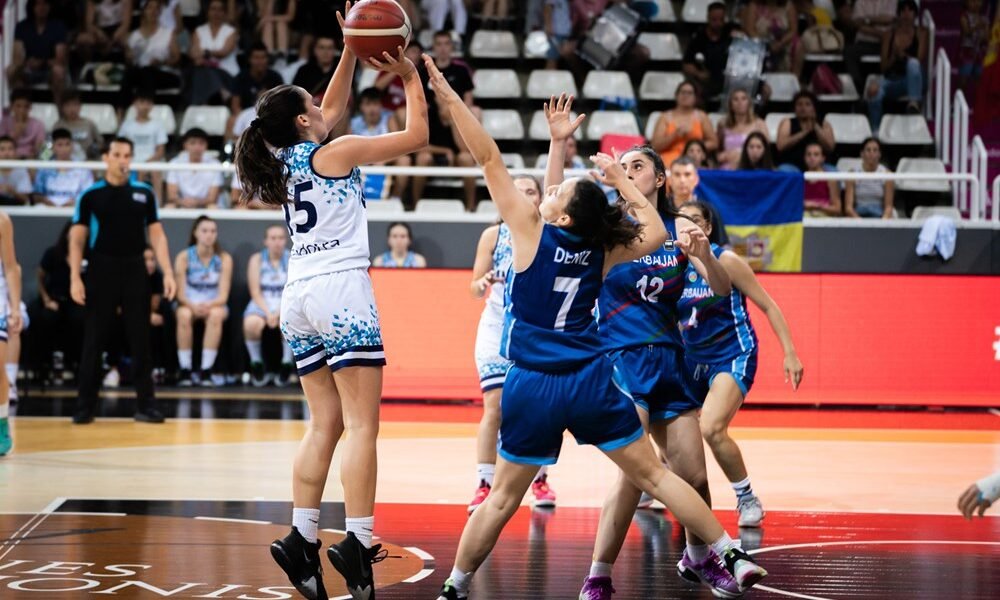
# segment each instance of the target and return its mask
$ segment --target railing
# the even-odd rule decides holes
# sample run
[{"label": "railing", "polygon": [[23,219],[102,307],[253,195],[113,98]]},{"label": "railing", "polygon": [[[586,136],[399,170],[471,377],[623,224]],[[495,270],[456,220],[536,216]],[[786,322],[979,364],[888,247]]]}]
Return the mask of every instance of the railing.
[{"label": "railing", "polygon": [[[954,102],[954,112],[951,124],[952,128],[951,138],[952,146],[952,173],[970,173],[968,164],[969,154],[969,108],[963,92],[960,90],[955,93]],[[969,211],[969,200],[967,187],[965,182],[959,182],[953,189],[954,205],[962,211]]]},{"label": "railing", "polygon": [[[3,17],[2,38],[0,38],[0,43],[2,43],[2,66],[6,69],[13,61],[13,54],[14,34],[16,25],[18,18],[18,2],[15,0],[7,0],[3,10]],[[10,92],[5,73],[0,75],[0,105],[5,107],[9,105],[9,92]]]},{"label": "railing", "polygon": [[992,210],[992,221],[996,224],[1000,224],[1000,174],[993,180],[993,186],[992,197],[993,201]]},{"label": "railing", "polygon": [[[936,76],[935,49],[935,43],[936,25],[929,10],[923,11],[923,25],[928,31],[928,61],[927,72],[932,79],[928,84],[928,90],[933,90],[934,80]],[[934,107],[931,105],[937,101],[932,94],[927,94],[930,96],[925,104],[925,118],[930,119],[934,117]]]},{"label": "railing", "polygon": [[935,145],[938,157],[947,165],[951,163],[950,145],[951,131],[947,124],[951,110],[951,67],[950,62],[944,49],[939,49],[935,67],[935,72],[933,76],[934,92],[931,96],[934,107]]},{"label": "railing", "polygon": [[979,211],[970,213],[970,220],[986,219],[989,200],[987,187],[988,183],[988,153],[982,138],[977,135],[972,139],[970,158],[971,173],[977,178],[971,193],[972,197],[978,197],[978,202],[973,199],[972,204]]}]

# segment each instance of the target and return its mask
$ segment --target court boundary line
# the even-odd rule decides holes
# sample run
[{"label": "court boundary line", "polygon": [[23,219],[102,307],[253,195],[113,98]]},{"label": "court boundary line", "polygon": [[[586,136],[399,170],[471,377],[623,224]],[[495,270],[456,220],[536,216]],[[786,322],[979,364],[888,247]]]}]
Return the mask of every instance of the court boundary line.
[{"label": "court boundary line", "polygon": [[[0,554],[0,560],[4,559],[18,544],[35,530],[47,517],[55,512],[66,501],[66,497],[56,497],[39,512],[29,519],[7,539],[0,543],[0,550],[4,551]],[[25,528],[31,525],[25,532]],[[10,545],[4,550],[4,547]],[[21,534],[19,538],[17,534]]]}]

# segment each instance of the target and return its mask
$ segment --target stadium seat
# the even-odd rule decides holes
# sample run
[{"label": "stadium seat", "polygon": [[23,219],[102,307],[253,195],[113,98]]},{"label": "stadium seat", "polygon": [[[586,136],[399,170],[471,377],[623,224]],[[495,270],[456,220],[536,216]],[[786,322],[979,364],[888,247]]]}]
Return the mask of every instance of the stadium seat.
[{"label": "stadium seat", "polygon": [[[529,126],[529,138],[532,140],[547,141],[550,139],[547,120],[542,110],[537,110],[533,113]],[[573,137],[578,140],[582,140],[582,127],[577,129]],[[574,110],[571,114],[571,118],[575,119],[578,115]]]},{"label": "stadium seat", "polygon": [[[905,157],[900,159],[896,170],[900,173],[946,174],[945,164],[939,159],[931,158],[911,158]],[[900,180],[895,183],[896,190],[923,192],[948,192],[952,189],[949,181],[923,180]]]},{"label": "stadium seat", "polygon": [[473,35],[470,46],[470,55],[475,58],[505,58],[514,59],[518,58],[518,46],[514,34],[509,31],[497,31],[477,30]]},{"label": "stadium seat", "polygon": [[787,118],[791,118],[795,116],[794,113],[787,113],[771,112],[766,115],[765,120],[769,137],[773,144],[777,139],[777,132],[782,121]]},{"label": "stadium seat", "polygon": [[644,75],[640,84],[640,98],[643,100],[674,100],[677,86],[684,80],[684,75],[680,73],[656,71],[647,71]]},{"label": "stadium seat", "polygon": [[474,95],[479,98],[516,98],[521,96],[521,86],[516,72],[511,69],[481,69],[474,72],[473,81],[475,86]]},{"label": "stadium seat", "polygon": [[[177,128],[177,124],[174,112],[169,105],[154,105],[150,113],[151,120],[160,122],[164,128],[168,135],[173,135]],[[128,120],[135,117],[135,110],[134,106],[130,105],[125,114],[124,120]]]},{"label": "stadium seat", "polygon": [[543,31],[533,31],[526,35],[523,47],[523,54],[526,59],[547,59],[550,47],[550,43],[548,38]]},{"label": "stadium seat", "polygon": [[767,82],[771,89],[771,93],[770,100],[777,102],[791,102],[793,97],[800,89],[799,83],[797,77],[791,73],[768,73],[763,75],[764,80]]},{"label": "stadium seat", "polygon": [[872,132],[867,118],[859,114],[830,113],[826,115],[825,121],[830,124],[833,131],[835,140],[838,144],[842,143],[849,144],[859,144],[872,135]]},{"label": "stadium seat", "polygon": [[818,95],[818,99],[822,102],[855,102],[859,100],[859,95],[853,80],[849,74],[841,73],[838,76],[842,84],[842,92],[839,94],[824,94]]},{"label": "stadium seat", "polygon": [[369,217],[385,215],[396,215],[404,212],[403,204],[400,200],[392,199],[386,199],[384,200],[368,200],[366,203],[367,213]]},{"label": "stadium seat", "polygon": [[225,132],[227,120],[229,117],[229,109],[222,106],[191,106],[185,112],[180,125],[179,133],[183,135],[186,132],[195,127],[203,129],[210,136],[223,136]]},{"label": "stadium seat", "polygon": [[628,74],[622,71],[595,71],[588,72],[583,85],[583,97],[593,100],[599,100],[606,97],[634,99],[635,93]]},{"label": "stadium seat", "polygon": [[647,140],[648,141],[652,140],[653,135],[655,131],[655,127],[663,111],[654,111],[649,114],[647,119],[644,134]]},{"label": "stadium seat", "polygon": [[578,92],[572,73],[564,70],[535,70],[530,73],[527,83],[526,94],[528,98],[547,100],[552,96],[558,96],[564,92],[575,96]]},{"label": "stadium seat", "polygon": [[719,122],[726,118],[727,114],[725,113],[709,113],[708,116],[711,123],[714,129],[717,130]]},{"label": "stadium seat", "polygon": [[484,127],[495,140],[521,140],[524,136],[524,130],[520,115],[517,110],[509,109],[497,109],[493,110],[483,110],[482,115],[482,123]]},{"label": "stadium seat", "polygon": [[681,14],[683,21],[691,23],[707,23],[707,18],[708,6],[715,0],[685,0],[683,5]]},{"label": "stadium seat", "polygon": [[370,87],[373,87],[380,72],[372,68],[359,66],[357,76],[357,82],[355,87],[358,91],[362,91]]},{"label": "stadium seat", "polygon": [[595,111],[590,116],[587,123],[587,138],[591,140],[599,140],[606,134],[633,135],[637,136],[641,135],[634,113],[627,111]]},{"label": "stadium seat", "polygon": [[680,61],[683,57],[683,53],[676,35],[672,33],[655,33],[645,32],[638,36],[637,43],[643,45],[649,49],[651,60],[658,61]]},{"label": "stadium seat", "polygon": [[952,218],[956,221],[961,221],[962,217],[960,212],[957,208],[950,206],[915,206],[910,219],[915,220],[924,220],[932,216],[938,215]]},{"label": "stadium seat", "polygon": [[502,153],[501,156],[506,167],[510,169],[525,169],[525,162],[522,154],[518,153]]},{"label": "stadium seat", "polygon": [[860,158],[852,157],[844,157],[837,160],[836,167],[839,172],[850,172],[856,170],[860,170],[862,166],[862,161]]},{"label": "stadium seat", "polygon": [[30,110],[29,116],[42,122],[46,131],[51,131],[55,122],[59,120],[59,115],[57,105],[50,103],[33,103]]},{"label": "stadium seat", "polygon": [[419,200],[414,211],[418,214],[449,215],[464,214],[465,210],[463,202],[459,200],[449,199],[444,200]]},{"label": "stadium seat", "polygon": [[672,3],[668,0],[653,0],[657,6],[658,10],[651,20],[653,22],[676,22],[676,17]]},{"label": "stadium seat", "polygon": [[884,143],[898,145],[930,145],[933,141],[926,121],[922,115],[900,115],[890,114],[883,117],[879,130],[878,137]]},{"label": "stadium seat", "polygon": [[[81,117],[89,119],[94,122],[99,132],[103,135],[113,135],[117,133],[118,127],[118,121],[115,109],[111,104],[96,104],[84,103],[81,107]],[[224,109],[227,113],[228,117],[228,110]]]},{"label": "stadium seat", "polygon": [[477,214],[495,216],[499,214],[497,207],[495,203],[489,200],[481,200],[477,205],[475,212]]}]

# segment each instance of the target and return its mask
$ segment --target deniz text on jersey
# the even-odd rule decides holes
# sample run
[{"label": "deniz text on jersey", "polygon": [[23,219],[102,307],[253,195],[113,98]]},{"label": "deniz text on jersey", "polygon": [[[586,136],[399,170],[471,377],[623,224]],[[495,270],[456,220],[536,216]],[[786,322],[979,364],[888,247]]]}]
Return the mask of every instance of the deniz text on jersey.
[{"label": "deniz text on jersey", "polygon": [[686,287],[682,293],[682,298],[706,298],[716,296],[709,286],[699,286],[697,287]]},{"label": "deniz text on jersey", "polygon": [[634,262],[650,266],[658,266],[671,268],[676,267],[678,263],[676,255],[647,255],[634,260]]},{"label": "deniz text on jersey", "polygon": [[294,248],[290,252],[290,256],[304,256],[319,252],[330,250],[339,247],[341,241],[337,240],[327,240],[320,243],[310,243]]},{"label": "deniz text on jersey", "polygon": [[575,264],[589,266],[590,250],[583,250],[579,252],[571,252],[557,246],[555,253],[554,262],[562,264]]}]

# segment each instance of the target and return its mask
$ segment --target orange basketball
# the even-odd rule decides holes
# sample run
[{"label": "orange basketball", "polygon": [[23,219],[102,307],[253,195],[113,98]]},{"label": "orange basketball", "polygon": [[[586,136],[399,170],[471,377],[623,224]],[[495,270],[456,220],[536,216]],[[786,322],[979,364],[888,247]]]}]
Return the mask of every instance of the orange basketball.
[{"label": "orange basketball", "polygon": [[360,60],[367,61],[370,56],[384,61],[383,51],[395,56],[397,47],[401,46],[405,49],[410,40],[412,29],[406,12],[393,0],[362,0],[352,7],[345,20],[344,28],[345,44]]}]

